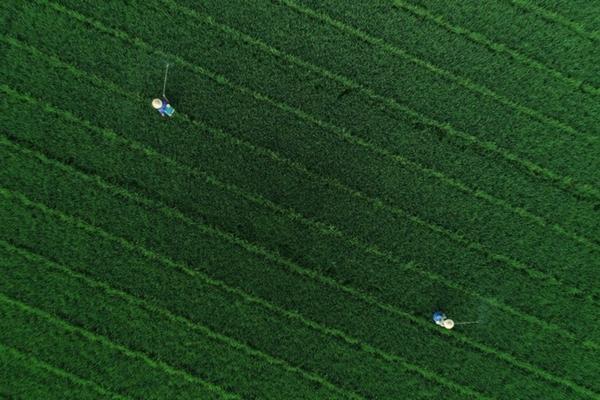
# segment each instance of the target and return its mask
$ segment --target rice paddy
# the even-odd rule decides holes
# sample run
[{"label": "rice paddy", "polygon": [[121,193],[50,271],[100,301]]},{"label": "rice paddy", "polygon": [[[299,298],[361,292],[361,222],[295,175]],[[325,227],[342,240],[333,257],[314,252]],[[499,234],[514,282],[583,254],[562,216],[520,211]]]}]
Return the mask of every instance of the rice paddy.
[{"label": "rice paddy", "polygon": [[[145,0],[95,2],[87,0],[11,0],[0,4],[0,399],[600,399],[600,7],[590,2],[523,0],[465,1],[385,0],[370,1],[310,0],[239,1]],[[166,63],[170,65],[166,94],[176,111],[172,118],[161,118],[150,102],[161,94]],[[431,314],[439,309],[457,321],[478,321],[447,330],[433,323]]]}]

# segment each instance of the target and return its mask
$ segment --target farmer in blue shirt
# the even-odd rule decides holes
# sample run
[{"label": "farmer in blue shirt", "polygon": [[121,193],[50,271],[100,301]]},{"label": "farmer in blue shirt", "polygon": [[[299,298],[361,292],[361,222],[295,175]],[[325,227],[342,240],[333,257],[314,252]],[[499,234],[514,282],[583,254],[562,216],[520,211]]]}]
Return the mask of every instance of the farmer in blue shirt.
[{"label": "farmer in blue shirt", "polygon": [[172,117],[175,111],[173,107],[169,104],[167,99],[163,95],[162,99],[155,98],[152,102],[152,106],[162,115],[160,116],[166,117],[164,116]]},{"label": "farmer in blue shirt", "polygon": [[436,324],[441,326],[447,329],[452,329],[454,326],[454,321],[450,319],[448,319],[444,313],[440,311],[437,311],[433,313],[433,320]]}]

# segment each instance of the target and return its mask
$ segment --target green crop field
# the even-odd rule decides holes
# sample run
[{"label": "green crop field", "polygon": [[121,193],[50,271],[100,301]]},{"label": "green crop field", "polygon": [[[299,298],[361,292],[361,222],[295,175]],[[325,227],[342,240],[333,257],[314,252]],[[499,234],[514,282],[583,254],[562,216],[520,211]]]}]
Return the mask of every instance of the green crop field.
[{"label": "green crop field", "polygon": [[[559,400],[600,399],[600,5],[597,1],[535,0],[230,0],[7,0],[0,4],[0,399],[436,399]],[[161,95],[166,64],[169,68],[166,93],[176,113],[163,119],[150,103]],[[431,320],[436,309],[458,322],[477,322],[445,329]]]}]

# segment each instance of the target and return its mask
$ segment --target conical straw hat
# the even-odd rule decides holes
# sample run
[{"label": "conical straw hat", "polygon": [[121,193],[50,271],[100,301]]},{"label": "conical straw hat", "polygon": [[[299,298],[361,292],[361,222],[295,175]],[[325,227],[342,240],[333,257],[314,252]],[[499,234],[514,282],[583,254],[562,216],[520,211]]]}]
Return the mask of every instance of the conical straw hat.
[{"label": "conical straw hat", "polygon": [[163,104],[162,105],[162,100],[155,98],[154,100],[153,98],[152,104],[153,108],[157,109],[161,108]]},{"label": "conical straw hat", "polygon": [[452,329],[454,326],[454,321],[450,319],[445,319],[443,322],[443,326],[447,329]]}]

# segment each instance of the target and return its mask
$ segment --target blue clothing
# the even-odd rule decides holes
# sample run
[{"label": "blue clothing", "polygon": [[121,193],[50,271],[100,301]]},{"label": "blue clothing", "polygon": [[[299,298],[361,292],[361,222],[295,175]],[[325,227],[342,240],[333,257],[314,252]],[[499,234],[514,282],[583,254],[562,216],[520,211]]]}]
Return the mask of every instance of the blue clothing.
[{"label": "blue clothing", "polygon": [[158,109],[159,113],[164,117],[165,116],[171,117],[174,113],[175,111],[173,107],[169,104],[166,98],[163,98],[162,101],[163,105]]},{"label": "blue clothing", "polygon": [[433,313],[433,321],[437,323],[438,322],[442,322],[445,317],[444,313],[440,311],[437,311]]}]

